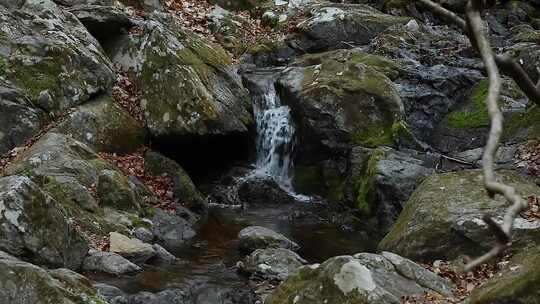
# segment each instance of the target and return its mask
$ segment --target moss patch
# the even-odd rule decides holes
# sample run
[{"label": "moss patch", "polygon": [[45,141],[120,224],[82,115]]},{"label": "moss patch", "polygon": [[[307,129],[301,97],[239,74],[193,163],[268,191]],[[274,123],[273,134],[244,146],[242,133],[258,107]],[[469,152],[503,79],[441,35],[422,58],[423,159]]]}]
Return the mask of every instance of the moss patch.
[{"label": "moss patch", "polygon": [[471,96],[473,109],[470,111],[457,111],[450,113],[447,117],[448,125],[453,128],[465,129],[472,128],[479,128],[489,126],[489,115],[486,107],[485,100],[488,94],[488,90],[489,84],[488,80],[483,80],[476,85]]},{"label": "moss patch", "polygon": [[375,180],[377,172],[377,165],[379,161],[383,158],[385,154],[384,150],[380,149],[374,150],[367,163],[365,167],[364,174],[357,180],[356,184],[357,192],[357,196],[356,201],[358,209],[363,216],[368,216],[372,215],[372,207],[374,196]]}]

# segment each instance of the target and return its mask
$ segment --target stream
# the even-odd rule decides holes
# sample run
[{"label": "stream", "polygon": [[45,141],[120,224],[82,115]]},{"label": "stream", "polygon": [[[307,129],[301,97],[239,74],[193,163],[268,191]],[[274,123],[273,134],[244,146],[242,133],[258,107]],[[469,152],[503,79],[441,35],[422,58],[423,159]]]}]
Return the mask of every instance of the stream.
[{"label": "stream", "polygon": [[270,178],[294,198],[295,204],[278,204],[269,198],[268,204],[256,204],[243,208],[224,207],[218,204],[211,206],[208,215],[198,227],[197,236],[187,248],[173,252],[181,261],[173,265],[146,265],[143,271],[133,276],[114,277],[99,275],[91,275],[92,279],[118,287],[129,295],[143,291],[156,292],[170,288],[180,288],[191,291],[195,303],[217,304],[234,303],[246,303],[250,301],[238,300],[238,296],[251,289],[249,278],[238,273],[236,263],[245,257],[238,252],[238,232],[245,227],[254,225],[266,227],[283,234],[298,243],[302,247],[297,253],[311,263],[320,263],[332,256],[374,251],[377,243],[366,234],[355,230],[351,227],[338,225],[334,219],[341,216],[332,213],[325,204],[293,192],[291,170],[293,164],[295,127],[291,117],[289,107],[283,104],[276,93],[272,74],[264,73],[253,76],[252,91],[257,130],[256,162],[246,175],[233,177],[241,181],[253,178]]}]

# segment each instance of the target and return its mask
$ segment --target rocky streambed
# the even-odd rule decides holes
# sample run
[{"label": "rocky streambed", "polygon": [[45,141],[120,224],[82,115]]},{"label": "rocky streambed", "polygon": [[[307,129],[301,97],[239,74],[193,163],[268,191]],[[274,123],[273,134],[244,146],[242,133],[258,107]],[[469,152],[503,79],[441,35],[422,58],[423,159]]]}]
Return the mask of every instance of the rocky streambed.
[{"label": "rocky streambed", "polygon": [[[457,272],[465,256],[476,256],[489,249],[493,240],[483,219],[486,214],[500,222],[508,204],[501,198],[489,199],[482,186],[481,155],[489,124],[484,102],[488,85],[482,64],[466,37],[412,1],[364,0],[352,1],[294,0],[284,1],[262,0],[222,1],[0,0],[0,304],[144,304],[209,303],[325,304],[448,303],[537,303],[540,235],[540,204],[539,169],[540,125],[538,105],[528,100],[511,79],[504,78],[500,104],[506,123],[496,161],[498,179],[515,187],[530,207],[516,219],[513,245],[503,257],[466,276]],[[497,50],[513,56],[536,81],[540,63],[540,7],[538,1],[500,1],[486,16],[490,38]],[[459,11],[460,3],[445,0],[445,4]]]}]

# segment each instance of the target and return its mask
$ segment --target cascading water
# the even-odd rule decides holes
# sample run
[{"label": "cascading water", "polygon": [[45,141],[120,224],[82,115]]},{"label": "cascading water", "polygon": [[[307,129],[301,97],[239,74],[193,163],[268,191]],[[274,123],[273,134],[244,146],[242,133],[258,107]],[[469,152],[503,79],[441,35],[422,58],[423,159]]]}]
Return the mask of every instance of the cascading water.
[{"label": "cascading water", "polygon": [[254,98],[254,108],[257,130],[257,168],[256,173],[270,176],[284,188],[292,191],[290,171],[292,166],[292,155],[294,147],[294,140],[295,130],[289,107],[282,104],[280,99],[272,83],[267,88],[265,93]]}]

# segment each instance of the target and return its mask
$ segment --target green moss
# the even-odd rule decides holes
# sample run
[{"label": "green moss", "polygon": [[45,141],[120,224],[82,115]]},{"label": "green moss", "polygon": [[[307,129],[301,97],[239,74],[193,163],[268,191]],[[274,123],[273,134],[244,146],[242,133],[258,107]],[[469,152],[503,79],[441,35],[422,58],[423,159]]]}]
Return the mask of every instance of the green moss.
[{"label": "green moss", "polygon": [[380,56],[370,54],[366,53],[354,52],[351,57],[349,61],[355,64],[364,64],[371,67],[385,75],[391,79],[395,79],[399,74],[400,69],[396,62],[390,59]]},{"label": "green moss", "polygon": [[341,202],[343,198],[343,192],[345,185],[345,180],[337,170],[332,168],[328,168],[321,166],[296,166],[294,174],[294,186],[296,190],[301,193],[319,195],[324,197],[330,201],[336,203]]},{"label": "green moss", "polygon": [[540,138],[540,108],[535,105],[522,114],[517,114],[512,116],[504,122],[503,139],[508,140],[512,139],[517,136],[522,136],[526,139],[536,139]]},{"label": "green moss", "polygon": [[133,229],[134,228],[138,228],[140,227],[149,229],[151,228],[151,224],[147,222],[142,220],[139,216],[133,214],[129,214],[128,217],[132,224]]},{"label": "green moss", "polygon": [[485,104],[485,100],[488,94],[489,81],[483,80],[475,87],[471,96],[471,99],[473,103],[473,111],[457,111],[450,113],[447,117],[447,121],[449,126],[453,128],[465,129],[466,128],[478,128],[485,127],[489,125],[489,115]]},{"label": "green moss", "polygon": [[50,59],[43,59],[42,61],[30,66],[26,66],[21,63],[16,63],[16,68],[13,69],[13,73],[9,77],[10,79],[28,93],[32,100],[37,100],[42,91],[51,89],[55,89],[59,86],[58,75],[63,71],[60,63]]},{"label": "green moss", "polygon": [[384,158],[385,152],[381,149],[374,150],[367,163],[365,167],[364,173],[359,179],[356,183],[357,193],[357,207],[361,214],[365,216],[369,216],[372,214],[373,192],[375,184],[375,180],[377,172],[377,165],[383,156]]}]

